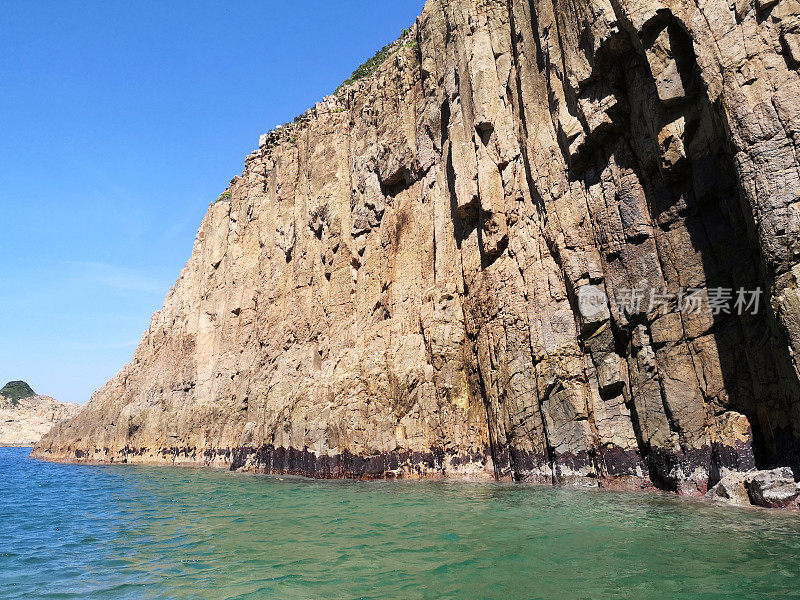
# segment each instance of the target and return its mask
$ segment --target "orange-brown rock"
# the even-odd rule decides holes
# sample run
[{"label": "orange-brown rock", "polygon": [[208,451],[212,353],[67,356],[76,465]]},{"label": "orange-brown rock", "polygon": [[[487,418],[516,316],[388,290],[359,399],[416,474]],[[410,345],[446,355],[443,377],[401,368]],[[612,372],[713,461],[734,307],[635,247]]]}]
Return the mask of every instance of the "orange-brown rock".
[{"label": "orange-brown rock", "polygon": [[[663,488],[690,494],[702,494],[726,472],[800,466],[800,388],[795,354],[800,348],[800,170],[800,82],[797,46],[800,12],[797,0],[769,2],[706,0],[429,0],[411,35],[374,75],[319,103],[300,123],[266,135],[230,188],[231,198],[213,204],[199,232],[192,256],[129,364],[76,417],[59,426],[36,447],[35,456],[69,460],[189,462],[327,477],[458,476]],[[720,290],[760,290],[759,311],[685,310],[692,297],[709,306]],[[665,300],[660,307],[623,300],[633,289]]]}]

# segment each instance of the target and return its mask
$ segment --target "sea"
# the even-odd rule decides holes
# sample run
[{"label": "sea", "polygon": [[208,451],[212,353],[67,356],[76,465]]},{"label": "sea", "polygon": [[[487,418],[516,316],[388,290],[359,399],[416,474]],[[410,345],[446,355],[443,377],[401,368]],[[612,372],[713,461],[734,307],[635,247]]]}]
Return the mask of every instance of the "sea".
[{"label": "sea", "polygon": [[0,598],[5,599],[437,599],[729,599],[734,600],[800,598],[800,514],[749,508],[733,508],[657,493],[629,493],[513,484],[446,481],[326,481],[178,467],[60,465],[29,459],[30,449],[2,448],[0,452]]}]

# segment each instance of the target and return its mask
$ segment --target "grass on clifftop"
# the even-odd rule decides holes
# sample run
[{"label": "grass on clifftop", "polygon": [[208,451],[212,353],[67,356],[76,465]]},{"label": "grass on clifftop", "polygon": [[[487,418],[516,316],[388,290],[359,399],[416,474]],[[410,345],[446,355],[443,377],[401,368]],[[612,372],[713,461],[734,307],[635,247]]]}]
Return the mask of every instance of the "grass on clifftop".
[{"label": "grass on clifftop", "polygon": [[393,48],[393,44],[389,44],[381,49],[371,58],[356,69],[351,76],[340,85],[338,89],[341,89],[357,81],[368,77],[375,73],[380,66],[386,61],[392,53]]},{"label": "grass on clifftop", "polygon": [[20,400],[34,396],[36,394],[29,385],[23,381],[13,381],[6,384],[0,391],[0,395],[11,400],[13,405],[17,405]]},{"label": "grass on clifftop", "polygon": [[[337,92],[355,82],[368,77],[375,73],[382,64],[400,48],[398,43],[409,37],[411,33],[411,29],[406,29],[401,32],[400,38],[396,41],[385,46],[380,50],[371,58],[356,69],[350,77],[346,80],[337,88]],[[409,45],[416,42],[410,41],[406,44]]]}]

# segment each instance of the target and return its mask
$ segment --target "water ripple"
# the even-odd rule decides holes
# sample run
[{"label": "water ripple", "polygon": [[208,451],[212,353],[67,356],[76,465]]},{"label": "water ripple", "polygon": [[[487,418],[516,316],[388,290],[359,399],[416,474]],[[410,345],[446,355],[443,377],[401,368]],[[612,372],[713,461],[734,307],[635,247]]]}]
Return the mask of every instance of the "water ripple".
[{"label": "water ripple", "polygon": [[517,485],[438,482],[340,482],[254,476],[202,470],[144,467],[55,465],[29,460],[25,450],[0,448],[0,477],[4,483],[0,506],[0,598],[108,600],[310,598],[352,599],[529,598],[568,600],[604,598],[634,599],[647,598],[705,599],[796,598],[800,589],[800,518],[795,514],[722,508],[665,496],[543,488]]}]

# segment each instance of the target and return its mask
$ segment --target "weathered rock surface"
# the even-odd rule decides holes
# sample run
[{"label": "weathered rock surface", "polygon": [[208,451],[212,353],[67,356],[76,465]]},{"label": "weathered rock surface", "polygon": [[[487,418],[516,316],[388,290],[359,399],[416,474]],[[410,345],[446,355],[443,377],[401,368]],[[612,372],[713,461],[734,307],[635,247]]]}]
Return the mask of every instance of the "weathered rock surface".
[{"label": "weathered rock surface", "polygon": [[792,471],[788,468],[779,468],[769,471],[761,471],[748,478],[746,483],[751,501],[754,505],[770,508],[797,508],[800,491],[800,487],[795,483]]},{"label": "weathered rock surface", "polygon": [[0,396],[0,446],[32,446],[42,438],[53,426],[57,422],[75,416],[80,409],[79,405],[59,402],[51,397],[35,395],[30,397],[14,400]]},{"label": "weathered rock surface", "polygon": [[[798,1],[563,0],[429,0],[413,31],[416,44],[403,44],[374,76],[317,105],[300,124],[265,135],[230,188],[231,199],[213,204],[199,232],[192,257],[127,367],[95,395],[78,417],[56,427],[36,448],[35,456],[66,460],[190,462],[324,477],[478,476],[610,486],[653,486],[691,495],[704,494],[725,472],[800,466],[800,392],[796,354],[800,348],[800,168],[800,82],[797,45],[800,9]],[[758,311],[684,311],[685,287],[707,302],[721,289],[764,289]],[[659,309],[619,299],[634,288],[669,298]]]},{"label": "weathered rock surface", "polygon": [[748,506],[752,504],[747,487],[748,479],[756,473],[755,471],[746,473],[735,471],[726,473],[716,485],[707,492],[706,497],[718,502],[739,506]]},{"label": "weathered rock surface", "polygon": [[729,504],[744,506],[752,504],[758,506],[768,508],[791,508],[796,509],[800,503],[800,484],[796,483],[791,469],[785,467],[771,470],[742,472],[734,471],[725,473],[720,480],[706,495],[709,499]]}]

